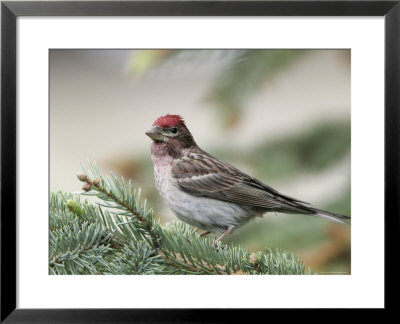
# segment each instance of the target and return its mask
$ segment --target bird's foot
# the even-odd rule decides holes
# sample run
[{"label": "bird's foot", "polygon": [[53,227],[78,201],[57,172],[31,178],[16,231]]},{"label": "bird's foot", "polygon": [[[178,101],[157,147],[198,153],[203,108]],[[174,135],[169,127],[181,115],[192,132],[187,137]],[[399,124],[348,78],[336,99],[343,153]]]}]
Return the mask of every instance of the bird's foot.
[{"label": "bird's foot", "polygon": [[220,249],[223,250],[227,249],[227,244],[219,244],[219,241],[215,240],[213,243],[213,247],[218,250]]},{"label": "bird's foot", "polygon": [[[232,232],[235,227],[233,226],[229,226],[229,228],[214,241],[213,246],[218,249],[218,245],[219,241],[220,241],[225,237]],[[221,249],[226,249],[227,247],[227,245],[225,244],[221,244]]]},{"label": "bird's foot", "polygon": [[211,233],[210,231],[206,231],[201,233],[200,232],[200,237],[206,236],[207,235]]}]

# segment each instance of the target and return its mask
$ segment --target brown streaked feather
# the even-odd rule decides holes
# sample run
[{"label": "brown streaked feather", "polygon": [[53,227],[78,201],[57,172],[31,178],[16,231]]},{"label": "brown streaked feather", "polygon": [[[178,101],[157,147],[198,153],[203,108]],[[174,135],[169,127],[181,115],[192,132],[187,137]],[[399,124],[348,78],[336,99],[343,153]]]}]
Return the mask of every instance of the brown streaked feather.
[{"label": "brown streaked feather", "polygon": [[305,202],[281,194],[272,188],[266,185],[254,178],[242,172],[228,163],[219,160],[204,152],[196,146],[196,149],[182,159],[174,162],[172,166],[172,175],[176,180],[180,188],[184,191],[191,194],[250,206],[267,210],[276,211],[311,213],[312,212]]}]

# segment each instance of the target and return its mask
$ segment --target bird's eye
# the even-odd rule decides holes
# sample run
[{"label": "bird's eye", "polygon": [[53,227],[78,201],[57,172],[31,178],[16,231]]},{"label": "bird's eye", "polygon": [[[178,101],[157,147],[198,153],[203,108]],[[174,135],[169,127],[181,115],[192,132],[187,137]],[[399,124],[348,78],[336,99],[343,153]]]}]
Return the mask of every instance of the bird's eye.
[{"label": "bird's eye", "polygon": [[171,132],[174,134],[175,134],[179,131],[178,130],[176,127],[172,127],[174,128],[171,128]]}]

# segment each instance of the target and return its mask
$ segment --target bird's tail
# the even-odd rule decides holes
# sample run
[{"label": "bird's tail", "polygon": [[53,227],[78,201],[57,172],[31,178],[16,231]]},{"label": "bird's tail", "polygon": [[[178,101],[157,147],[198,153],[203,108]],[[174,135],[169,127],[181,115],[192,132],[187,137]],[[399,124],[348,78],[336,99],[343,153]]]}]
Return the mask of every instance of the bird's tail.
[{"label": "bird's tail", "polygon": [[347,216],[342,215],[329,212],[315,208],[313,208],[311,209],[315,212],[311,214],[310,215],[327,219],[333,221],[345,224],[351,225],[351,218]]},{"label": "bird's tail", "polygon": [[285,212],[294,213],[305,214],[318,217],[327,219],[332,221],[341,223],[351,225],[351,219],[350,217],[334,213],[319,209],[306,202],[284,195],[280,194],[279,198],[286,203],[285,209],[281,209]]}]

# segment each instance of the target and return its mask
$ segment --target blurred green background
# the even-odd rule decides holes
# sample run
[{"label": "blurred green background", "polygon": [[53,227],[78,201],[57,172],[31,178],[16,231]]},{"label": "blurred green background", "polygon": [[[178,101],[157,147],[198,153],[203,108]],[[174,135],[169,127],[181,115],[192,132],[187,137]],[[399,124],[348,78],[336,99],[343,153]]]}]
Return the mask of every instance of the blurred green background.
[{"label": "blurred green background", "polygon": [[[350,216],[350,50],[50,50],[50,190],[80,191],[80,184],[75,175],[80,171],[80,163],[89,159],[97,161],[104,173],[112,172],[133,180],[136,187],[141,187],[148,202],[162,222],[176,221],[175,217],[160,199],[155,189],[152,165],[150,157],[150,140],[144,133],[158,117],[167,113],[182,115],[200,147],[212,154],[238,167],[281,192],[330,211]],[[315,273],[350,273],[350,227],[309,216],[271,213],[237,230],[227,241],[243,245],[252,250],[277,247],[296,252]]]}]

